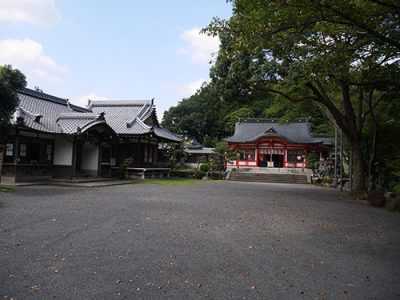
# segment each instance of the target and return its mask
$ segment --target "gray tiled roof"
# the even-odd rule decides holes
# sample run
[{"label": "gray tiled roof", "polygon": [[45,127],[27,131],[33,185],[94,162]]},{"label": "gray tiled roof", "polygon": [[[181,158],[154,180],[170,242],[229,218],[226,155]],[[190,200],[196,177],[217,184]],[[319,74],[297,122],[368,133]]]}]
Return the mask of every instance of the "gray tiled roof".
[{"label": "gray tiled roof", "polygon": [[248,118],[246,119],[241,119],[236,124],[234,135],[226,139],[224,141],[241,143],[248,142],[252,142],[262,137],[266,137],[270,136],[283,138],[289,142],[308,144],[318,143],[323,144],[329,143],[330,138],[324,137],[314,137],[311,132],[311,124],[305,119],[299,119],[290,123],[280,123],[280,119],[266,119]]},{"label": "gray tiled roof", "polygon": [[92,113],[62,113],[57,120],[57,124],[61,131],[63,133],[67,134],[82,133],[94,126],[102,123],[106,123],[104,119],[98,114]]},{"label": "gray tiled roof", "polygon": [[89,108],[94,112],[100,113],[104,112],[105,118],[107,122],[116,133],[120,135],[139,135],[151,132],[151,126],[147,126],[140,117],[142,115],[146,115],[148,110],[152,108],[151,101],[116,101],[118,100],[110,101],[95,101],[89,100]]},{"label": "gray tiled roof", "polygon": [[[88,125],[96,119],[99,118],[99,114],[93,114],[90,110],[70,104],[67,99],[60,98],[40,92],[24,88],[18,92],[19,100],[19,104],[11,122],[15,124],[17,116],[23,120],[24,126],[39,131],[51,133],[60,133],[73,134],[78,133],[78,127],[82,128]],[[69,115],[71,119],[67,119]]]},{"label": "gray tiled roof", "polygon": [[89,101],[89,108],[84,108],[70,104],[68,100],[60,98],[40,92],[28,89],[22,89],[18,92],[19,100],[19,104],[11,123],[15,124],[18,118],[23,121],[23,125],[34,130],[51,133],[74,134],[78,134],[83,132],[96,125],[104,123],[119,135],[136,136],[153,133],[157,136],[163,139],[176,142],[181,141],[181,138],[166,129],[160,127],[157,118],[153,100],[147,101],[129,101],[124,100],[114,101]]},{"label": "gray tiled roof", "polygon": [[182,139],[180,136],[164,128],[160,127],[154,127],[154,133],[159,137],[168,140],[176,142],[180,142]]},{"label": "gray tiled roof", "polygon": [[[93,112],[102,113],[104,112],[105,119],[110,126],[118,135],[133,136],[148,134],[153,133],[160,138],[177,142],[181,141],[181,138],[166,129],[160,127],[157,120],[155,108],[152,100],[113,100],[105,101],[89,101],[89,107]],[[153,124],[153,120],[155,120],[155,124]]]},{"label": "gray tiled roof", "polygon": [[185,152],[189,154],[213,154],[213,148],[209,148],[203,147],[205,148],[197,149],[185,149]]}]

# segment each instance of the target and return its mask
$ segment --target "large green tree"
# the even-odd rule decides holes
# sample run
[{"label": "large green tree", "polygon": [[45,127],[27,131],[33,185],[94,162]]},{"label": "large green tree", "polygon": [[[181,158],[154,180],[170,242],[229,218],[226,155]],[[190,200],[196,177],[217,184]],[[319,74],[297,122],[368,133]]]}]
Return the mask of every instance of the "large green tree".
[{"label": "large green tree", "polygon": [[400,47],[400,8],[397,1],[323,0],[298,0],[294,1],[270,0],[233,0],[233,16],[228,20],[215,19],[206,30],[211,34],[229,36],[229,47],[225,47],[226,51],[218,53],[227,60],[234,60],[244,54],[250,58],[253,69],[246,82],[241,84],[243,94],[275,93],[292,102],[312,101],[324,108],[332,117],[345,134],[353,152],[354,188],[358,192],[364,189],[365,179],[365,157],[362,146],[363,128],[368,118],[386,103],[398,101],[400,76],[399,67]]},{"label": "large green tree", "polygon": [[26,81],[25,75],[18,70],[12,68],[9,64],[4,66],[0,66],[0,125],[5,125],[9,122],[11,114],[13,113],[18,103],[17,90],[22,88],[26,86],[27,82]]}]

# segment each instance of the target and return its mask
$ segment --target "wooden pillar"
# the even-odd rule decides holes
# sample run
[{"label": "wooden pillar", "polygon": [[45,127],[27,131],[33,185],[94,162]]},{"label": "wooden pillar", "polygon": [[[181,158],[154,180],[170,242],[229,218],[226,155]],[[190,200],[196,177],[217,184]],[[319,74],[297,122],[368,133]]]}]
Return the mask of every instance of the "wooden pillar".
[{"label": "wooden pillar", "polygon": [[153,146],[153,162],[154,166],[157,166],[158,164],[158,142],[157,144]]},{"label": "wooden pillar", "polygon": [[287,146],[284,146],[284,162],[283,167],[286,168],[287,166]]},{"label": "wooden pillar", "polygon": [[259,165],[258,149],[258,148],[257,144],[256,146],[255,153],[255,159],[257,168]]},{"label": "wooden pillar", "polygon": [[141,139],[139,136],[138,141],[138,155],[137,160],[138,158],[137,166],[139,166],[140,168],[141,164]]},{"label": "wooden pillar", "polygon": [[14,178],[15,182],[17,181],[18,171],[19,156],[20,152],[20,148],[19,131],[17,127],[16,131],[15,142],[14,154],[13,158],[14,162]]},{"label": "wooden pillar", "polygon": [[98,158],[98,165],[97,176],[101,176],[102,163],[102,159],[103,143],[101,137],[100,140],[98,144],[99,145]]},{"label": "wooden pillar", "polygon": [[76,172],[77,154],[77,138],[75,135],[73,138],[72,159],[71,170],[70,176],[70,179],[72,179],[76,176]]},{"label": "wooden pillar", "polygon": [[272,160],[273,150],[273,144],[270,144],[270,162],[274,161]]},{"label": "wooden pillar", "polygon": [[308,155],[308,147],[305,147],[305,152],[304,156],[305,156],[303,161],[303,165],[305,169],[307,167]]}]

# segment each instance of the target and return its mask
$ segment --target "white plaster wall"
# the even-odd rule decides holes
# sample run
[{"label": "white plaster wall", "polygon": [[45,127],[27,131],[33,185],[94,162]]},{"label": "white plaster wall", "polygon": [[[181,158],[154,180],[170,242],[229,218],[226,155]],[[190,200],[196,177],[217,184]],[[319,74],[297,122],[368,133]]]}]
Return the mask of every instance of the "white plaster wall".
[{"label": "white plaster wall", "polygon": [[56,136],[55,141],[54,152],[54,156],[53,163],[56,165],[64,165],[71,166],[72,164],[73,144],[71,136],[69,139],[62,136]]},{"label": "white plaster wall", "polygon": [[85,170],[96,171],[98,170],[99,152],[99,146],[97,145],[87,144],[82,146],[82,155],[81,166],[81,170]]}]

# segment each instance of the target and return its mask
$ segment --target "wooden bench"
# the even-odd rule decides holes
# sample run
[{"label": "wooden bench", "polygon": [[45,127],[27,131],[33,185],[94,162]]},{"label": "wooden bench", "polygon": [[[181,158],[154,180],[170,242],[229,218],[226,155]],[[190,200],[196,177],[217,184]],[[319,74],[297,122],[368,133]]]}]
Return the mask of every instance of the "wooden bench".
[{"label": "wooden bench", "polygon": [[135,176],[139,177],[142,179],[149,178],[154,178],[158,177],[161,178],[165,176],[168,177],[170,176],[170,168],[146,168],[128,167],[127,170],[128,176],[132,175]]}]

